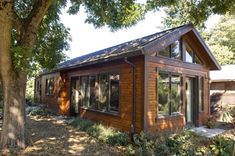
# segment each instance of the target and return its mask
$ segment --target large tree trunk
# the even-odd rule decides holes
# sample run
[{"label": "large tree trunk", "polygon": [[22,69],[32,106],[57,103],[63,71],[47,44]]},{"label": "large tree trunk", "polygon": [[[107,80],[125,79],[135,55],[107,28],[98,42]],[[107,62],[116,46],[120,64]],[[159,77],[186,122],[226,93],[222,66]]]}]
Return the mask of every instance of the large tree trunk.
[{"label": "large tree trunk", "polygon": [[1,137],[1,144],[2,148],[24,148],[25,146],[25,95],[26,77],[22,74],[19,75],[13,72],[12,72],[8,74],[10,75],[4,77],[2,81],[3,83],[3,91],[4,95],[3,99],[4,103],[4,110],[3,127]]},{"label": "large tree trunk", "polygon": [[11,38],[13,11],[13,3],[5,1],[1,1],[0,4],[0,79],[2,83],[3,94],[4,116],[2,129],[1,140],[0,144],[2,148],[13,148],[17,147],[24,148],[25,146],[25,115],[24,117],[25,111],[25,93],[26,75],[22,73],[17,72],[13,65],[12,61],[11,52]]}]

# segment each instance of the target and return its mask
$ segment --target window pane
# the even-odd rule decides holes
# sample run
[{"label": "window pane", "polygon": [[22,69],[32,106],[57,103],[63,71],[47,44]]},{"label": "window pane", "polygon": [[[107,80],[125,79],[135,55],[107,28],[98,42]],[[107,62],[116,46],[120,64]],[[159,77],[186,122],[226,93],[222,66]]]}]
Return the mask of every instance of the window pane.
[{"label": "window pane", "polygon": [[176,75],[172,75],[171,78],[171,114],[175,114],[181,112],[180,110],[181,108],[181,89],[180,76]]},{"label": "window pane", "polygon": [[187,47],[186,48],[186,52],[185,50],[186,58],[186,62],[193,63],[193,51]]},{"label": "window pane", "polygon": [[199,59],[197,55],[195,55],[195,63],[198,64],[202,64],[201,60]]},{"label": "window pane", "polygon": [[109,82],[108,75],[106,74],[101,74],[103,75],[99,75],[99,104],[98,109],[104,111],[106,111],[107,106],[109,97]]},{"label": "window pane", "polygon": [[89,79],[89,92],[90,90],[89,95],[89,100],[88,107],[93,108],[95,108],[96,100],[96,77],[94,76],[90,76]]},{"label": "window pane", "polygon": [[159,71],[158,86],[158,115],[169,115],[169,105],[168,101],[169,97],[169,75],[168,73],[160,72]]},{"label": "window pane", "polygon": [[169,57],[170,57],[170,50],[169,46],[164,49],[160,51],[159,52],[158,54],[162,56]]},{"label": "window pane", "polygon": [[49,95],[53,95],[54,87],[54,78],[49,78],[51,79],[46,79],[46,94]]},{"label": "window pane", "polygon": [[171,45],[171,58],[177,59],[181,59],[180,50],[180,41],[177,41],[172,44]]},{"label": "window pane", "polygon": [[118,111],[119,107],[119,74],[110,74],[110,95],[111,93],[110,98],[110,108],[108,108],[112,111]]},{"label": "window pane", "polygon": [[85,106],[86,108],[87,104],[87,97],[88,83],[88,77],[86,76],[82,76],[81,79],[81,87],[80,91],[81,95],[80,102],[81,106]]},{"label": "window pane", "polygon": [[204,111],[204,104],[203,100],[204,96],[203,98],[204,83],[203,77],[199,77],[199,111]]}]

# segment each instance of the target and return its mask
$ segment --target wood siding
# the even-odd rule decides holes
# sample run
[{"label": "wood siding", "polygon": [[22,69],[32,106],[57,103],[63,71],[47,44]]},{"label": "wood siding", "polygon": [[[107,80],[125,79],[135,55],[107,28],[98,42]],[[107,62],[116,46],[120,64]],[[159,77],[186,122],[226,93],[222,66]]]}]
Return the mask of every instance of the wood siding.
[{"label": "wood siding", "polygon": [[[60,89],[60,75],[58,71],[57,73],[53,73],[45,75],[43,75],[40,77],[41,91],[41,98],[37,97],[40,103],[45,105],[45,106],[49,108],[55,112],[58,113],[59,111],[58,99],[59,99],[58,97]],[[51,95],[46,95],[46,80],[52,78],[54,78],[54,85],[53,94]]]},{"label": "wood siding", "polygon": [[[71,78],[84,75],[93,75],[101,73],[118,71],[120,75],[120,95],[119,104],[120,110],[118,115],[114,115],[110,113],[98,112],[98,111],[80,108],[80,117],[90,119],[104,124],[115,128],[122,131],[130,132],[131,125],[132,111],[132,69],[130,65],[124,62],[124,59],[115,61],[79,68],[68,71],[61,72],[61,77],[63,83],[61,89],[61,94],[59,100],[59,108],[61,114],[69,114],[70,110],[70,98]],[[139,133],[143,128],[143,109],[144,91],[143,87],[144,77],[143,79],[144,73],[144,56],[139,56],[141,57],[136,57],[129,60],[136,65],[136,129]]]},{"label": "wood siding", "polygon": [[206,120],[209,113],[209,92],[208,88],[209,88],[208,74],[209,70],[205,67],[200,65],[195,65],[187,63],[183,63],[182,61],[179,61],[161,57],[154,57],[146,56],[146,62],[145,62],[148,70],[147,83],[148,81],[147,94],[146,93],[147,97],[146,96],[147,100],[146,124],[148,131],[152,132],[161,131],[167,129],[174,130],[183,128],[184,125],[185,127],[185,108],[186,102],[185,87],[185,83],[182,84],[182,102],[181,115],[171,116],[162,118],[158,118],[157,116],[158,104],[157,93],[156,78],[156,69],[164,70],[169,72],[178,73],[182,76],[183,82],[185,82],[186,75],[187,76],[202,76],[205,78],[204,81],[204,111],[199,113],[198,117],[198,121],[197,121],[199,125],[203,123]]}]

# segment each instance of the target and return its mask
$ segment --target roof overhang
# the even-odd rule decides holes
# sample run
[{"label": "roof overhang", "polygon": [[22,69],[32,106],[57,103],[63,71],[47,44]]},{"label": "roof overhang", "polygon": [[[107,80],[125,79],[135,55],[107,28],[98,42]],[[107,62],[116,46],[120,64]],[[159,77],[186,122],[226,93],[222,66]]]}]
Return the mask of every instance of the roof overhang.
[{"label": "roof overhang", "polygon": [[188,24],[169,33],[163,36],[159,39],[152,42],[148,44],[143,47],[143,52],[144,50],[145,54],[150,55],[157,51],[161,50],[178,40],[184,35],[188,33],[191,33],[194,37],[195,41],[197,41],[201,47],[203,49],[204,53],[203,55],[207,55],[210,66],[209,67],[210,70],[220,70],[221,68],[219,64],[206,44],[198,32],[193,26],[192,24]]}]

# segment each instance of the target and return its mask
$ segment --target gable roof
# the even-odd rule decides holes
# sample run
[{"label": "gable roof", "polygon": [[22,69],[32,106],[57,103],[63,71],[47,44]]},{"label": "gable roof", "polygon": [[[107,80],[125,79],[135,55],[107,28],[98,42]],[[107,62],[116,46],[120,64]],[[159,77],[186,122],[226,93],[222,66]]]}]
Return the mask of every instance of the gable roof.
[{"label": "gable roof", "polygon": [[[211,60],[212,64],[212,68],[210,69],[216,69],[216,70],[220,69],[220,67],[208,48],[205,43],[197,32],[193,27],[192,24],[187,24],[160,32],[147,36],[126,42],[118,45],[101,50],[69,60],[59,64],[57,68],[52,71],[64,70],[71,69],[96,63],[109,61],[121,58],[133,56],[144,55],[148,54],[152,52],[163,48],[167,46],[177,40],[183,35],[189,32],[189,31],[193,31],[196,36],[205,49],[205,50],[207,54]],[[166,40],[167,38],[169,42],[165,42]]]},{"label": "gable roof", "polygon": [[235,81],[235,65],[224,65],[226,66],[221,66],[221,70],[217,71],[210,71],[210,77],[212,82],[218,82],[231,81]]}]

